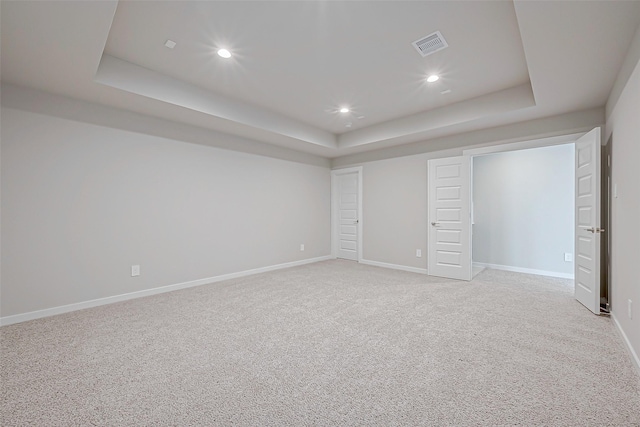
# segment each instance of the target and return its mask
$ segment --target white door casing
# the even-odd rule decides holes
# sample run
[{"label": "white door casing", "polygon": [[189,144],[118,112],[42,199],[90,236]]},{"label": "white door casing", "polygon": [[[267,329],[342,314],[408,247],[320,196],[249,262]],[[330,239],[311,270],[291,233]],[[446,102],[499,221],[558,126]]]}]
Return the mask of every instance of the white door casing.
[{"label": "white door casing", "polygon": [[605,231],[600,228],[600,212],[601,196],[600,192],[601,176],[601,128],[595,128],[577,140],[575,144],[575,222],[576,226],[575,239],[575,263],[574,268],[575,298],[586,307],[594,313],[600,314],[600,245],[601,233]]},{"label": "white door casing", "polygon": [[337,258],[359,261],[362,259],[362,222],[361,218],[362,206],[362,167],[332,170],[332,255]]},{"label": "white door casing", "polygon": [[472,269],[471,256],[470,184],[470,160],[469,156],[454,157],[428,160],[428,275],[464,280],[471,280]]}]

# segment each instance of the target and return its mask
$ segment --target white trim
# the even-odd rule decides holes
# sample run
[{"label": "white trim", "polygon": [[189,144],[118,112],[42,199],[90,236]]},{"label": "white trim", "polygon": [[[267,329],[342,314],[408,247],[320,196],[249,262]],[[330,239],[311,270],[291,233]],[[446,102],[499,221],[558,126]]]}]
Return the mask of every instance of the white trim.
[{"label": "white trim", "polygon": [[376,261],[361,259],[360,263],[373,266],[392,269],[405,271],[422,274],[427,274],[427,269],[393,264]]},{"label": "white trim", "polygon": [[480,267],[492,269],[500,270],[530,274],[562,278],[569,279],[574,279],[574,274],[570,273],[566,273],[549,271],[534,269],[511,266],[492,264],[486,263],[474,262],[473,265],[475,267]]},{"label": "white trim", "polygon": [[588,132],[580,132],[569,134],[542,138],[497,145],[463,150],[463,155],[476,156],[505,152],[545,147],[572,143]]},{"label": "white trim", "polygon": [[362,236],[363,226],[363,166],[358,166],[356,167],[352,167],[332,170],[331,173],[331,255],[334,259],[337,258],[337,227],[338,223],[337,218],[337,182],[335,177],[339,175],[354,173],[358,173],[358,219],[357,230],[358,234],[357,241],[357,252],[358,262],[362,262],[363,258],[363,240]]},{"label": "white trim", "polygon": [[36,319],[104,305],[149,296],[218,282],[276,270],[329,260],[332,256],[324,256],[313,258],[258,268],[244,271],[206,278],[165,286],[134,292],[102,298],[61,306],[4,317],[0,317],[0,326],[4,326]]},{"label": "white trim", "polygon": [[619,323],[614,313],[612,311],[611,316],[615,326],[627,348],[631,356],[631,358],[635,365],[635,367],[640,375],[640,359],[638,355],[633,348],[630,341]]}]

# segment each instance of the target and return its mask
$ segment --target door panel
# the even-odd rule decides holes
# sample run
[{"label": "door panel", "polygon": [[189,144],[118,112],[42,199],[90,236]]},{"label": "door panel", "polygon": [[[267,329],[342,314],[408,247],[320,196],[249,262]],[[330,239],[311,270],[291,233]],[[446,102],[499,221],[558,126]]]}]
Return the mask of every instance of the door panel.
[{"label": "door panel", "polygon": [[457,200],[461,198],[461,188],[458,186],[451,187],[441,187],[436,189],[437,193],[437,198],[440,200]]},{"label": "door panel", "polygon": [[575,298],[586,307],[596,314],[600,314],[600,244],[601,234],[604,230],[600,229],[600,181],[601,165],[600,128],[596,128],[583,136],[575,143],[576,157],[575,174],[576,178],[575,207],[576,228],[575,239]]},{"label": "door panel", "polygon": [[445,230],[437,229],[436,232],[438,234],[436,237],[437,241],[445,243],[462,244],[461,233],[459,230]]},{"label": "door panel", "polygon": [[428,188],[429,214],[428,271],[429,275],[465,280],[471,280],[470,201],[470,174],[469,157],[458,157],[430,160],[428,164],[429,176]]}]

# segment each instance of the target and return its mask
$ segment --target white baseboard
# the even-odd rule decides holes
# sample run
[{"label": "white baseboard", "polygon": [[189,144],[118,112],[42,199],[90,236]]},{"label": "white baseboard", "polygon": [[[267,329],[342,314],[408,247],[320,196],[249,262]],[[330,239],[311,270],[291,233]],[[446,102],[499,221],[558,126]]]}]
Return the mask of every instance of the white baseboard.
[{"label": "white baseboard", "polygon": [[625,333],[621,327],[614,313],[612,311],[611,317],[615,326],[627,348],[635,365],[636,370],[640,375],[640,359],[638,355],[633,348],[630,341]]},{"label": "white baseboard", "polygon": [[533,269],[518,267],[501,265],[485,263],[474,262],[473,265],[474,267],[478,267],[501,270],[515,272],[538,275],[554,277],[570,279],[574,279],[574,274],[549,271]]},{"label": "white baseboard", "polygon": [[423,274],[427,274],[427,269],[413,267],[393,264],[362,259],[359,262],[363,264],[380,267],[393,269]]},{"label": "white baseboard", "polygon": [[308,264],[332,259],[331,255],[319,257],[269,266],[233,273],[201,279],[170,285],[134,292],[102,298],[56,307],[9,316],[0,317],[0,326],[4,326],[27,321],[75,311],[109,304],[153,295],[222,281],[266,272]]}]

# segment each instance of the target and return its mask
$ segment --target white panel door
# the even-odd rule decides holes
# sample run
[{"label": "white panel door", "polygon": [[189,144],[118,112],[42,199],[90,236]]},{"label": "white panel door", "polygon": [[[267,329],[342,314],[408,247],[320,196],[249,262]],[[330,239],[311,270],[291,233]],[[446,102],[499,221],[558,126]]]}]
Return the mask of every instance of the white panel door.
[{"label": "white panel door", "polygon": [[600,244],[601,234],[604,230],[600,229],[600,210],[601,196],[600,192],[601,166],[600,128],[595,128],[576,141],[575,146],[576,153],[575,158],[575,180],[576,184],[575,199],[575,221],[576,225],[575,242],[575,298],[595,314],[600,314]]},{"label": "white panel door", "polygon": [[334,175],[336,192],[334,199],[337,205],[335,235],[335,257],[350,260],[358,260],[359,249],[359,230],[360,214],[359,210],[360,204],[359,195],[359,172],[340,173],[339,171]]},{"label": "white panel door", "polygon": [[471,271],[470,196],[470,164],[468,156],[428,160],[428,230],[428,275],[465,280],[471,280]]}]

